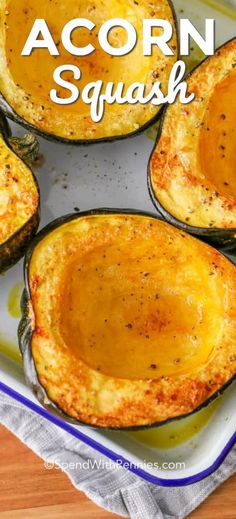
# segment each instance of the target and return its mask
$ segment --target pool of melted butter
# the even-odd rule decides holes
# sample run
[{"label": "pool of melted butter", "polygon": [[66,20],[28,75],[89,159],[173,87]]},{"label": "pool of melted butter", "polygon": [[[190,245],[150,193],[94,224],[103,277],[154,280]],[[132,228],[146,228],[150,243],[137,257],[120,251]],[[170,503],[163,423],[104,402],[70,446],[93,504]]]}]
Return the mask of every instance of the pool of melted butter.
[{"label": "pool of melted butter", "polygon": [[[20,302],[24,286],[24,282],[16,282],[11,288],[8,295],[7,304],[7,309],[8,313],[12,318],[16,319],[20,319],[21,315]],[[6,358],[18,364],[22,364],[21,355],[17,343],[6,338],[5,334],[0,332],[0,355],[2,355]]]},{"label": "pool of melted butter", "polygon": [[207,407],[199,412],[188,417],[177,420],[163,426],[151,429],[136,432],[128,433],[128,436],[149,447],[163,449],[175,448],[190,440],[203,430],[215,413],[222,402],[223,396],[220,397]]},{"label": "pool of melted butter", "polygon": [[11,317],[17,319],[19,319],[21,316],[20,301],[24,286],[23,282],[17,282],[11,289],[8,296],[8,312]]},{"label": "pool of melted butter", "polygon": [[18,364],[22,364],[22,360],[20,352],[17,345],[15,343],[8,340],[4,336],[0,334],[0,356],[2,355],[8,359]]}]

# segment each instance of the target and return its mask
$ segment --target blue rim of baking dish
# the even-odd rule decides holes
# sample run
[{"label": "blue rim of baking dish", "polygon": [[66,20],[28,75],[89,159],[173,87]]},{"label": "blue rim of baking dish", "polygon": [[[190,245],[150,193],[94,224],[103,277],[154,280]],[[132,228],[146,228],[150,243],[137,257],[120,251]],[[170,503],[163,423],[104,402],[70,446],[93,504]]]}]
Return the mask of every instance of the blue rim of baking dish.
[{"label": "blue rim of baking dish", "polygon": [[[77,430],[72,426],[49,412],[42,407],[22,395],[5,384],[0,381],[0,391],[4,393],[25,406],[29,409],[52,423],[97,451],[109,458],[114,462],[119,462],[120,465],[124,465],[126,469],[150,483],[164,487],[178,487],[190,485],[198,482],[209,476],[218,469],[223,462],[227,455],[236,443],[236,431],[229,440],[220,454],[211,466],[195,475],[184,478],[176,479],[165,479],[154,476],[139,468],[132,462],[119,455],[110,449],[104,446],[95,440],[92,439],[85,434]],[[127,468],[127,463],[129,467]]]}]

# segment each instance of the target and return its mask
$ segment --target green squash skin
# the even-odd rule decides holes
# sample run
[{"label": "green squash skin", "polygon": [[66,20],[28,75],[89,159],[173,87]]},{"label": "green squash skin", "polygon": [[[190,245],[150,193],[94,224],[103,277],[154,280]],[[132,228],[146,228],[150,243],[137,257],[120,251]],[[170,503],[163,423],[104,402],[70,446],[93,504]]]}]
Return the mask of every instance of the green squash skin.
[{"label": "green squash skin", "polygon": [[[166,106],[162,114],[161,120],[157,135],[156,141],[148,163],[147,182],[149,194],[153,204],[159,213],[164,219],[166,221],[172,225],[198,238],[216,248],[220,249],[223,253],[227,253],[236,256],[236,228],[224,229],[226,228],[204,228],[192,226],[176,218],[163,207],[156,195],[152,185],[151,172],[151,162],[152,158],[160,139],[165,121],[165,117],[168,110],[168,106]],[[208,57],[200,63],[186,76],[186,80],[209,58]],[[226,42],[215,51],[217,52],[236,38],[233,38]]]},{"label": "green squash skin", "polygon": [[92,215],[106,215],[119,214],[136,215],[149,217],[160,220],[155,214],[132,209],[117,209],[101,208],[64,216],[53,221],[38,233],[31,243],[26,254],[24,264],[24,276],[25,288],[22,295],[21,302],[21,307],[22,317],[18,329],[18,337],[19,347],[22,355],[26,382],[39,402],[47,411],[69,423],[94,429],[105,431],[135,431],[146,430],[156,428],[193,415],[209,405],[224,393],[227,388],[236,380],[236,374],[225,384],[207,400],[192,412],[184,415],[149,425],[142,426],[122,427],[111,427],[91,426],[85,423],[72,418],[63,412],[48,396],[46,391],[39,381],[31,349],[31,342],[33,333],[32,322],[30,314],[29,305],[31,298],[29,283],[29,273],[31,258],[35,248],[39,242],[45,238],[45,236],[57,228],[75,219]]},{"label": "green squash skin", "polygon": [[[20,125],[29,131],[35,133],[40,137],[53,142],[57,142],[74,146],[87,146],[102,143],[110,143],[138,136],[143,133],[149,128],[159,121],[165,108],[164,104],[155,116],[149,121],[147,123],[131,133],[122,135],[118,135],[96,139],[69,139],[57,136],[42,130],[27,121],[19,115],[15,111],[4,97],[0,91],[0,108],[7,118]],[[179,34],[177,17],[172,0],[168,0],[168,3],[171,9],[177,40],[176,60],[180,59],[180,53]]]},{"label": "green squash skin", "polygon": [[[38,204],[37,210],[27,222],[19,229],[5,242],[0,245],[0,274],[4,273],[19,261],[24,255],[25,251],[31,240],[36,233],[39,225],[40,215],[40,208]],[[12,153],[14,153],[8,144],[8,140],[11,135],[11,133],[9,125],[3,114],[0,111],[0,132],[1,138],[5,141]],[[39,189],[37,181],[32,171],[31,170],[33,182],[34,182],[37,189],[39,195]]]}]

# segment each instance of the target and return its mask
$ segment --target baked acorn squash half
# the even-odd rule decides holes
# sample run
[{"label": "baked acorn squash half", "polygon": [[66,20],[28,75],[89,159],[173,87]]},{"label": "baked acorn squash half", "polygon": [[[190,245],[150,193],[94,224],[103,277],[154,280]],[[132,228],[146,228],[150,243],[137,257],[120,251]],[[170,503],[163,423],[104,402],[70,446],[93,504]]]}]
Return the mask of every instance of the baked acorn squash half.
[{"label": "baked acorn squash half", "polygon": [[150,191],[154,204],[167,221],[186,231],[199,236],[211,243],[220,247],[226,251],[234,251],[236,247],[236,179],[235,175],[236,155],[236,39],[233,39],[218,50],[215,55],[205,60],[189,75],[187,80],[189,91],[195,93],[195,100],[187,106],[183,106],[177,101],[168,107],[164,113],[156,144],[150,160],[148,178]]},{"label": "baked acorn squash half", "polygon": [[100,210],[60,218],[40,232],[29,248],[25,263],[25,280],[26,286],[22,303],[23,316],[19,329],[19,337],[27,381],[42,404],[51,411],[77,423],[103,428],[118,429],[156,426],[197,411],[219,395],[234,379],[236,371],[236,267],[216,250],[149,214],[132,212]]},{"label": "baked acorn squash half", "polygon": [[[81,99],[70,105],[57,105],[50,100],[50,90],[56,88],[61,97],[69,97],[68,90],[58,86],[53,79],[53,73],[58,66],[67,64],[79,66],[82,74],[80,81],[74,80],[72,72],[64,73],[63,78],[72,82],[82,91],[85,85],[96,80],[104,80],[104,89],[108,82],[124,82],[127,87],[136,82],[146,84],[148,93],[155,81],[161,81],[164,96],[167,92],[169,75],[178,55],[176,20],[172,5],[169,0],[156,0],[152,2],[127,0],[114,0],[107,2],[100,0],[67,0],[65,9],[64,2],[42,0],[38,3],[34,0],[0,0],[1,27],[0,32],[0,90],[2,97],[0,104],[7,116],[46,137],[71,143],[87,143],[96,141],[123,138],[143,130],[155,121],[161,109],[161,105],[156,107],[149,103],[145,105],[138,103],[134,105],[107,105],[103,119],[98,123],[93,122],[90,115],[90,106],[83,103]],[[123,18],[132,23],[136,28],[138,39],[136,47],[130,54],[120,57],[114,57],[107,54],[100,47],[98,41],[98,32],[103,22],[113,18]],[[143,57],[143,19],[165,19],[171,23],[174,29],[172,39],[169,43],[175,53],[167,58],[156,46],[153,50],[153,56]],[[73,44],[81,46],[91,43],[97,49],[90,56],[76,57],[67,52],[61,43],[61,32],[66,23],[75,18],[87,18],[96,24],[96,29],[90,32],[86,29],[75,30],[73,36]],[[51,56],[47,49],[34,49],[30,57],[20,56],[36,19],[45,19],[59,51],[60,56]],[[127,40],[127,34],[122,28],[116,28],[110,32],[109,41],[115,47],[124,45]]]},{"label": "baked acorn squash half", "polygon": [[15,264],[23,255],[30,241],[36,232],[39,224],[39,194],[38,185],[33,173],[28,165],[38,152],[38,144],[33,135],[26,135],[23,139],[15,138],[11,136],[10,128],[4,116],[0,112],[0,273],[2,273]]}]

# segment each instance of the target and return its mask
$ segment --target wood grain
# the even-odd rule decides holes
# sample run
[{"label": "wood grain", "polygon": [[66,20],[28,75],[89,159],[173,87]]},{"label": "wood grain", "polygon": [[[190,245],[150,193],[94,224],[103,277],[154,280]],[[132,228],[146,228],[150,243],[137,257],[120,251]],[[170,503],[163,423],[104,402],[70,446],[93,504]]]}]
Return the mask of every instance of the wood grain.
[{"label": "wood grain", "polygon": [[[75,489],[64,474],[56,469],[46,470],[42,461],[21,443],[15,437],[2,427],[0,427],[0,515],[1,519],[24,519],[28,516],[32,519],[39,519],[43,517],[47,519],[114,519],[119,516],[107,512],[97,507],[83,494]],[[214,493],[200,508],[191,515],[189,519],[236,519],[236,476],[235,476]]]}]

